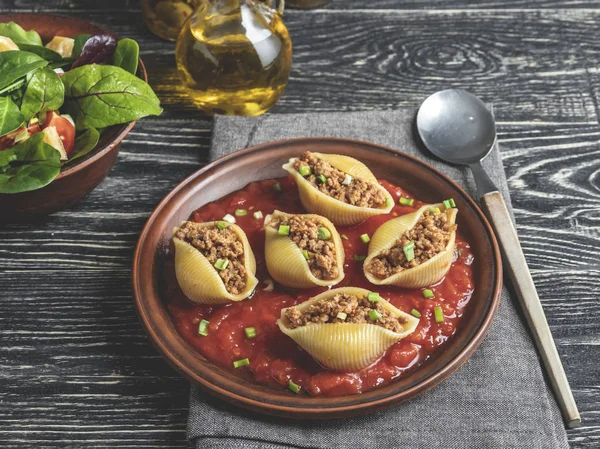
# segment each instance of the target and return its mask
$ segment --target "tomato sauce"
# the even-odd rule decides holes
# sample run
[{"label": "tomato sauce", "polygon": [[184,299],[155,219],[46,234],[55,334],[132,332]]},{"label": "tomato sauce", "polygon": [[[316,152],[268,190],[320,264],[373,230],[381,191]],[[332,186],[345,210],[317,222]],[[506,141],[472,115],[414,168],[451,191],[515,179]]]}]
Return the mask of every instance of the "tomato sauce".
[{"label": "tomato sauce", "polygon": [[[354,255],[363,256],[367,254],[368,244],[362,242],[359,236],[365,233],[371,236],[382,223],[397,216],[413,212],[424,203],[416,199],[413,207],[398,206],[398,197],[412,197],[400,188],[385,181],[379,181],[392,194],[396,205],[390,214],[373,217],[353,227],[337,227],[339,233],[349,237],[343,241],[345,253],[345,279],[335,287],[354,286],[375,291],[402,311],[410,313],[413,308],[421,313],[420,322],[414,333],[390,347],[379,361],[362,371],[354,373],[337,373],[328,371],[319,365],[290,338],[281,332],[276,323],[283,308],[300,303],[328,289],[292,290],[275,283],[273,291],[267,291],[269,276],[265,265],[263,219],[255,219],[253,213],[261,210],[263,217],[277,209],[290,213],[304,213],[293,178],[286,178],[254,182],[242,189],[204,206],[193,213],[191,220],[202,222],[222,219],[227,214],[233,215],[236,208],[249,210],[246,216],[236,217],[237,224],[246,232],[257,261],[257,278],[261,281],[251,299],[220,306],[199,306],[187,300],[177,285],[172,260],[168,261],[165,271],[169,314],[181,336],[209,360],[250,381],[284,390],[290,379],[311,395],[332,396],[358,394],[389,383],[406,371],[422,363],[455,333],[474,290],[473,277],[473,256],[469,245],[459,233],[456,240],[455,260],[445,278],[430,288],[435,294],[434,299],[424,299],[421,289],[404,289],[396,287],[374,286],[365,279],[360,261],[355,261]],[[207,336],[198,336],[199,322],[204,319],[210,322]],[[435,322],[434,309],[440,305],[444,314],[444,322]],[[233,369],[233,361],[249,358],[249,366]],[[247,338],[244,331],[245,327],[255,327],[257,336],[252,339]],[[282,187],[280,192],[274,188],[276,182]]]}]

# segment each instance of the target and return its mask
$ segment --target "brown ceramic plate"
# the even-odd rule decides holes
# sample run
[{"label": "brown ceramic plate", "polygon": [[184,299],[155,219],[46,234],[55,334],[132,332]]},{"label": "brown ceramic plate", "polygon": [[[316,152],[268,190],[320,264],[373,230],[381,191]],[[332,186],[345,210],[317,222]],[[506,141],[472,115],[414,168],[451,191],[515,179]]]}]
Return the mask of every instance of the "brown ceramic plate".
[{"label": "brown ceramic plate", "polygon": [[[96,148],[84,157],[72,163],[67,163],[57,177],[49,185],[37,190],[14,194],[0,194],[0,221],[18,221],[52,213],[65,208],[77,202],[97,185],[106,175],[115,162],[119,151],[119,144],[134,126],[135,122],[113,126],[105,130]],[[36,30],[45,44],[57,35],[71,37],[81,34],[92,34],[107,33],[119,37],[106,28],[78,18],[47,14],[24,13],[0,15],[0,23],[15,22],[27,30]],[[140,58],[137,76],[147,82],[147,72]]]},{"label": "brown ceramic plate", "polygon": [[[165,358],[186,377],[207,391],[224,400],[249,409],[275,415],[299,418],[321,418],[344,417],[372,412],[412,398],[435,386],[465,363],[482,341],[489,329],[499,304],[502,281],[502,271],[499,250],[490,226],[475,202],[456,184],[441,173],[421,161],[391,149],[364,142],[329,138],[311,138],[276,141],[241,150],[226,156],[201,169],[178,185],[158,206],[150,217],[140,236],[133,262],[133,289],[138,312],[153,342]],[[401,186],[425,201],[437,201],[441,197],[454,198],[460,211],[458,221],[462,233],[468,237],[477,262],[475,292],[457,333],[427,361],[390,384],[362,394],[338,397],[320,397],[298,396],[250,383],[209,362],[180,337],[171,321],[165,306],[168,298],[162,297],[158,287],[159,271],[174,226],[189,218],[192,212],[201,206],[243,187],[252,181],[285,176],[281,166],[291,157],[297,156],[307,148],[314,152],[345,154],[361,160],[380,178]]]}]

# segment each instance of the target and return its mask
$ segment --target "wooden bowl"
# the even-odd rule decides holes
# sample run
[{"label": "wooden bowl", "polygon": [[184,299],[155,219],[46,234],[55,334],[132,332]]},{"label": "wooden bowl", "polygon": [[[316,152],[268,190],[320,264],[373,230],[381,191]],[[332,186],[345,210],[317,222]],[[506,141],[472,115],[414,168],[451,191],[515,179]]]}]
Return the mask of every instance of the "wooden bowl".
[{"label": "wooden bowl", "polygon": [[[49,185],[37,190],[14,194],[0,194],[0,222],[29,220],[67,208],[81,199],[97,185],[107,174],[116,161],[120,143],[136,123],[131,122],[126,124],[112,126],[103,133],[97,146],[94,150],[75,162],[66,164],[56,178]],[[71,37],[81,34],[109,33],[118,38],[116,34],[105,28],[85,20],[69,17],[47,14],[24,14],[0,14],[0,22],[15,22],[27,30],[35,29],[45,43],[57,35]],[[140,58],[137,76],[147,82],[148,78],[144,65]]]},{"label": "wooden bowl", "polygon": [[[186,377],[207,391],[224,400],[252,410],[280,416],[299,418],[321,418],[344,417],[372,412],[412,398],[435,386],[465,363],[486,336],[499,304],[502,282],[502,270],[499,249],[489,224],[475,202],[456,184],[441,173],[421,161],[391,149],[363,142],[330,138],[311,138],[277,141],[248,148],[223,157],[193,174],[176,187],[156,208],[142,231],[133,261],[133,290],[138,313],[152,341],[167,360]],[[362,394],[338,397],[314,397],[292,395],[248,382],[209,362],[179,336],[166,310],[167,298],[161,296],[159,288],[159,271],[166,254],[173,227],[188,219],[194,210],[231,192],[240,189],[252,181],[285,176],[281,166],[291,157],[297,156],[308,148],[315,152],[345,154],[363,161],[378,177],[406,188],[422,200],[434,202],[442,198],[454,198],[459,209],[458,222],[463,234],[468,236],[476,261],[476,289],[457,333],[427,361],[390,384]]]}]

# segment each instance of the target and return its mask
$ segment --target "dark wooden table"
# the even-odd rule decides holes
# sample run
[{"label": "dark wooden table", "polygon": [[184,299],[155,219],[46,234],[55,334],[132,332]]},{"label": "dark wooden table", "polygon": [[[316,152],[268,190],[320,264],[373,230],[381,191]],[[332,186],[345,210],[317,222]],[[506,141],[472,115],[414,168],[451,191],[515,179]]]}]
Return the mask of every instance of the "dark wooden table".
[{"label": "dark wooden table", "polygon": [[[495,106],[500,140],[521,240],[584,421],[583,427],[567,432],[573,448],[600,448],[600,297],[597,288],[600,271],[600,3],[596,0],[404,0],[334,0],[321,11],[286,11],[285,19],[294,42],[294,60],[289,86],[273,112],[385,109],[418,105],[429,93],[451,86],[466,88]],[[134,312],[130,283],[132,252],[144,222],[159,200],[179,182],[207,161],[212,122],[193,108],[180,90],[174,67],[173,44],[154,37],[144,27],[137,0],[0,0],[0,12],[46,11],[88,18],[140,43],[153,86],[165,104],[163,116],[140,121],[124,141],[118,162],[105,181],[78,205],[34,225],[14,225],[0,228],[0,447],[123,448],[184,448],[189,386],[150,346]]]}]

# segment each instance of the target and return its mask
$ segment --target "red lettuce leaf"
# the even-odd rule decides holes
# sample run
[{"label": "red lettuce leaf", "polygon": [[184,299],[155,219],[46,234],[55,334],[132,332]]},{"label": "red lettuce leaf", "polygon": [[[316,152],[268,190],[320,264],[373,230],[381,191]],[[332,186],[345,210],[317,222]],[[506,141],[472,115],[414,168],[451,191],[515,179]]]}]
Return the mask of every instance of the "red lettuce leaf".
[{"label": "red lettuce leaf", "polygon": [[90,64],[101,64],[110,61],[117,45],[117,40],[113,35],[107,34],[98,34],[90,37],[83,46],[80,56],[72,64],[71,69]]}]

